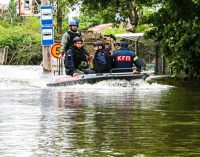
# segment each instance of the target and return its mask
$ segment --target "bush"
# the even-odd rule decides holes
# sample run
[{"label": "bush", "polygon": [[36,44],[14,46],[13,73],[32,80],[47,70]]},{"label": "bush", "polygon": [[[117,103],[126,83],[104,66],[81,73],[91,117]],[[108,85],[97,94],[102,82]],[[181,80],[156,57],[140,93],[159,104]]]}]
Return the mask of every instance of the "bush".
[{"label": "bush", "polygon": [[24,65],[33,64],[38,64],[42,59],[41,41],[40,28],[40,24],[38,19],[34,17],[28,17],[21,23],[14,24],[10,24],[7,22],[3,20],[0,21],[0,47],[9,46],[9,50],[8,61],[9,64],[17,64],[15,65],[22,64],[26,64]]}]

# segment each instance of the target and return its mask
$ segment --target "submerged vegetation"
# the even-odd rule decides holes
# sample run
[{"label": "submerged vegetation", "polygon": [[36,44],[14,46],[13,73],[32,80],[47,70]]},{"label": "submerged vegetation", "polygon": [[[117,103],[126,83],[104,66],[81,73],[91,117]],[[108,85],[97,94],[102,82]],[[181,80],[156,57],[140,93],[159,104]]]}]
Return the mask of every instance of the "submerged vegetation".
[{"label": "submerged vegetation", "polygon": [[[168,60],[171,71],[177,76],[183,74],[191,78],[199,77],[200,71],[200,15],[198,11],[200,8],[200,0],[161,0],[153,0],[155,1],[147,0],[112,0],[106,1],[95,0],[91,1],[87,0],[64,0],[62,1],[58,0],[59,4],[56,10],[55,17],[55,34],[62,34],[68,27],[67,23],[68,19],[67,14],[70,10],[66,6],[73,8],[78,5],[81,6],[79,16],[74,18],[80,20],[80,28],[84,29],[101,24],[108,23],[113,23],[116,28],[112,30],[107,30],[101,33],[107,34],[126,31],[137,32],[145,32],[147,36],[159,43],[161,52]],[[34,17],[19,17],[16,13],[16,0],[11,0],[9,6],[8,12],[1,16],[0,17],[0,47],[9,46],[10,50],[9,57],[9,64],[39,64],[42,58],[41,47],[40,22],[38,18]],[[125,26],[122,30],[121,28],[121,23]],[[128,25],[132,27],[126,27]],[[55,0],[50,1],[54,2]]]}]

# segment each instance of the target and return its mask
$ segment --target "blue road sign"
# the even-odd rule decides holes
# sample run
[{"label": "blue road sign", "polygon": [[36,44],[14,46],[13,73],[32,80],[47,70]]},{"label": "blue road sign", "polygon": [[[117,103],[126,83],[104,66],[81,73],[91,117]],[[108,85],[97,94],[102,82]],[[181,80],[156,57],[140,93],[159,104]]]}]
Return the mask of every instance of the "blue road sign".
[{"label": "blue road sign", "polygon": [[53,7],[51,6],[41,6],[41,24],[44,25],[53,25]]},{"label": "blue road sign", "polygon": [[45,46],[49,46],[54,44],[54,31],[53,26],[43,26],[42,29],[42,45]]}]

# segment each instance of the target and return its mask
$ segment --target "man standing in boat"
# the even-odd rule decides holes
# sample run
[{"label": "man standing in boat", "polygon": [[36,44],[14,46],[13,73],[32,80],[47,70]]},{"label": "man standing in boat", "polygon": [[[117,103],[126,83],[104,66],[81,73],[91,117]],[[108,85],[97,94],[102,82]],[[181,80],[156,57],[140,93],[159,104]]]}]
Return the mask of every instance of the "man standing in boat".
[{"label": "man standing in boat", "polygon": [[66,74],[68,75],[75,76],[77,74],[83,74],[85,69],[88,68],[87,58],[87,54],[84,52],[83,45],[83,41],[81,37],[75,37],[72,42],[72,46],[68,49],[65,55],[65,62]]},{"label": "man standing in boat", "polygon": [[[72,20],[69,24],[70,28],[68,31],[63,34],[61,42],[60,55],[61,53],[60,57],[63,55],[61,54],[65,54],[70,47],[71,46],[73,45],[73,39],[76,37],[80,37],[82,38],[81,30],[78,28],[79,24],[80,23],[76,20]],[[83,49],[84,53],[88,55],[87,56],[90,60],[92,56],[88,54],[87,50],[84,47]]]},{"label": "man standing in boat", "polygon": [[112,55],[114,64],[114,68],[116,68],[117,69],[113,72],[132,72],[133,65],[134,63],[136,67],[136,71],[133,72],[135,73],[140,73],[142,64],[141,65],[141,61],[135,53],[135,52],[129,50],[128,45],[128,43],[124,41],[123,40],[120,44],[120,49],[118,50]]},{"label": "man standing in boat", "polygon": [[82,36],[81,33],[80,29],[78,29],[79,22],[76,20],[74,20],[69,23],[70,29],[66,32],[64,33],[62,37],[61,44],[60,53],[63,54],[66,52],[67,52],[67,51],[70,47],[71,46],[73,45],[73,40],[76,36],[80,37]]}]

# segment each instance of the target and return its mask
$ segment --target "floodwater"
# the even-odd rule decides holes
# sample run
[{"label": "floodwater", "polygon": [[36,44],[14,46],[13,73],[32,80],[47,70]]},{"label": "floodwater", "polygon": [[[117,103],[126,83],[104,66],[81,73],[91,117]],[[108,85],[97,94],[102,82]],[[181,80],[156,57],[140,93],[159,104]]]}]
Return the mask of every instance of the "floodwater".
[{"label": "floodwater", "polygon": [[53,76],[42,72],[42,67],[36,66],[0,66],[0,156],[5,157],[55,157],[59,156],[68,157],[86,156],[90,157],[99,156],[129,156],[133,157],[166,156],[200,156],[200,88],[196,86],[179,88],[165,85],[153,84],[149,84],[144,81],[129,82],[123,81],[105,81],[92,85],[87,84],[68,87],[47,87],[46,84],[50,81]]}]

